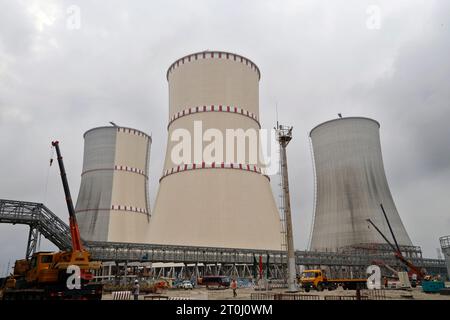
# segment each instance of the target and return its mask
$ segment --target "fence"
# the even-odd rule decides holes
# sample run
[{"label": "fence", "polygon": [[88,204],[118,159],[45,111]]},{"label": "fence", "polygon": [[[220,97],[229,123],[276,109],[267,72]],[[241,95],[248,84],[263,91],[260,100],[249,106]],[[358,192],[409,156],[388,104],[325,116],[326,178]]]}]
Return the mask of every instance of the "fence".
[{"label": "fence", "polygon": [[189,297],[172,297],[164,295],[145,295],[144,298],[144,300],[193,300]]},{"label": "fence", "polygon": [[369,300],[367,296],[361,296],[360,299],[356,296],[352,296],[338,295],[330,295],[328,296],[324,296],[325,301],[326,300]]},{"label": "fence", "polygon": [[386,300],[386,295],[385,290],[381,289],[375,289],[371,290],[363,290],[361,293],[362,296],[367,297],[368,300]]},{"label": "fence", "polygon": [[113,300],[130,300],[131,296],[131,291],[114,291],[113,290],[112,295]]},{"label": "fence", "polygon": [[251,293],[251,300],[320,300],[320,297],[317,295],[294,294],[283,293]]}]

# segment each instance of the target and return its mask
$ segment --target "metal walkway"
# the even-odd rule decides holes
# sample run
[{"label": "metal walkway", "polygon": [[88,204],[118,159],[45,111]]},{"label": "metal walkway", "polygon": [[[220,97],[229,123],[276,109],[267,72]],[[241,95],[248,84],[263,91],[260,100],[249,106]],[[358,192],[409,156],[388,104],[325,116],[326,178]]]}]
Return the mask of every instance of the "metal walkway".
[{"label": "metal walkway", "polygon": [[70,230],[66,223],[64,222],[44,205],[40,203],[26,202],[22,201],[6,200],[0,199],[0,223],[17,224],[24,224],[30,226],[30,236],[34,230],[37,230],[60,249],[63,250],[67,249],[71,247],[71,241]]},{"label": "metal walkway", "polygon": [[[265,261],[269,255],[270,263],[280,265],[285,263],[286,256],[284,251],[274,251],[226,248],[179,246],[169,245],[97,242],[84,242],[85,247],[91,252],[93,259],[103,261],[154,262],[170,262],[216,264],[254,264],[254,257],[263,256]],[[30,234],[27,249],[27,257],[32,253],[35,247],[33,236],[37,230],[60,249],[64,250],[70,248],[71,244],[69,227],[43,204],[37,203],[0,199],[0,223],[30,225]],[[311,266],[352,267],[365,268],[375,260],[382,260],[391,266],[399,266],[399,262],[393,255],[389,256],[376,254],[364,255],[329,252],[296,251],[296,265]],[[446,273],[446,266],[444,260],[418,258],[410,258],[413,263],[430,271]]]}]

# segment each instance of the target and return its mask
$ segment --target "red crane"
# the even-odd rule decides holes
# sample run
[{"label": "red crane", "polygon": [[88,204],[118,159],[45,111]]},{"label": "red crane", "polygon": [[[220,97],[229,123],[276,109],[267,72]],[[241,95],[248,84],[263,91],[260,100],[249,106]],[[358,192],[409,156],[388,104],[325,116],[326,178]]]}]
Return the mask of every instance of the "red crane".
[{"label": "red crane", "polygon": [[72,251],[84,251],[80,235],[78,224],[76,218],[75,212],[67,178],[62,156],[59,147],[59,141],[53,141],[52,146],[56,148],[57,158],[60,170],[66,201],[67,206],[69,213],[69,222],[72,244]]},{"label": "red crane", "polygon": [[401,251],[389,221],[386,214],[385,210],[382,204],[380,204],[382,211],[389,228],[391,234],[395,244],[395,247],[388,239],[374,223],[369,219],[365,220],[370,223],[383,238],[390,246],[394,252],[396,258],[398,259],[414,273],[417,275],[418,279],[422,279],[425,277],[425,273],[419,268],[417,267],[411,262],[404,257]]}]

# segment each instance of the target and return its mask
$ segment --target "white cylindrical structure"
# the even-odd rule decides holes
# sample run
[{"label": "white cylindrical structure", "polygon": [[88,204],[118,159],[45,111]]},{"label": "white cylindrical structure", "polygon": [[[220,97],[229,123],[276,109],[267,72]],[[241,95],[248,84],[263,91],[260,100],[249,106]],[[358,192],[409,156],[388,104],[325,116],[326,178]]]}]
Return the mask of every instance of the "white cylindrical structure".
[{"label": "white cylindrical structure", "polygon": [[333,251],[344,247],[361,244],[386,244],[383,239],[374,228],[370,228],[366,219],[371,219],[386,236],[393,241],[387,224],[380,207],[382,203],[399,245],[412,246],[411,241],[396,209],[388,184],[384,170],[379,133],[379,123],[372,119],[357,117],[350,117],[328,121],[312,129],[310,133],[313,149],[316,180],[316,192],[314,222],[310,246],[312,250],[325,251]]},{"label": "white cylindrical structure", "polygon": [[141,131],[130,128],[110,126],[91,129],[84,134],[85,143],[84,148],[83,168],[80,189],[75,209],[82,239],[90,241],[129,242],[141,243],[145,241],[150,216],[148,196],[148,169],[151,137]]},{"label": "white cylindrical structure", "polygon": [[[167,73],[169,88],[169,110],[168,141],[164,168],[150,226],[149,242],[153,243],[232,248],[281,249],[280,219],[272,193],[268,177],[262,171],[259,158],[254,161],[250,155],[255,145],[259,149],[259,142],[245,144],[244,157],[239,158],[237,148],[238,143],[232,148],[235,152],[233,158],[227,148],[226,129],[241,129],[250,134],[259,132],[259,83],[260,73],[258,67],[248,59],[235,54],[224,52],[200,52],[183,57],[172,64]],[[174,150],[178,150],[180,141],[171,141],[177,133],[187,133],[191,136],[189,158],[181,163],[173,157]],[[214,159],[204,157],[211,147],[215,147]],[[208,133],[216,138],[207,137]],[[223,137],[222,144],[218,135]]]}]

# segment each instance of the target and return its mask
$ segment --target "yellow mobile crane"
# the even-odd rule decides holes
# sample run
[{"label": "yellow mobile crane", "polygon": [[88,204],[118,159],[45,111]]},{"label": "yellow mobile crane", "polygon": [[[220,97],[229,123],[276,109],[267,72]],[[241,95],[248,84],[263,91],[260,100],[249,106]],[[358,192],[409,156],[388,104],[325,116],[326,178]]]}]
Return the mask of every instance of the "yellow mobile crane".
[{"label": "yellow mobile crane", "polygon": [[[3,288],[3,300],[49,300],[53,299],[58,300],[100,300],[102,295],[102,284],[88,283],[93,277],[91,271],[101,267],[100,262],[91,261],[89,252],[83,248],[69,187],[58,141],[53,141],[52,145],[56,150],[59,167],[69,213],[69,220],[72,246],[71,250],[56,252],[40,252],[33,254],[30,260],[23,259],[15,261],[14,272],[6,281]],[[79,268],[80,272],[79,287],[67,285],[68,279],[73,273],[67,272],[69,267]]]}]

